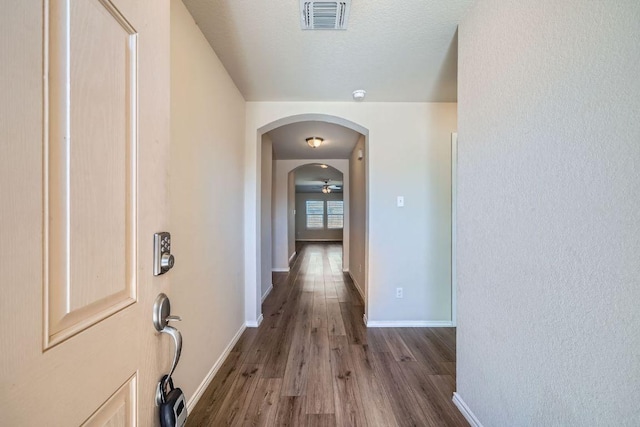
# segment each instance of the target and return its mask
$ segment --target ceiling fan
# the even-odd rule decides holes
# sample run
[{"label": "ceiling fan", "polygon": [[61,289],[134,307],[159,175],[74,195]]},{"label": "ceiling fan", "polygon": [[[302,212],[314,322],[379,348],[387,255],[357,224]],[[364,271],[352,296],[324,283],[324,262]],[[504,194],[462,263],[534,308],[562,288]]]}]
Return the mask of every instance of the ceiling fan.
[{"label": "ceiling fan", "polygon": [[329,179],[324,179],[326,180],[321,180],[325,183],[324,184],[321,188],[322,193],[328,194],[329,193],[336,190],[341,190],[343,186],[337,185],[329,185]]}]

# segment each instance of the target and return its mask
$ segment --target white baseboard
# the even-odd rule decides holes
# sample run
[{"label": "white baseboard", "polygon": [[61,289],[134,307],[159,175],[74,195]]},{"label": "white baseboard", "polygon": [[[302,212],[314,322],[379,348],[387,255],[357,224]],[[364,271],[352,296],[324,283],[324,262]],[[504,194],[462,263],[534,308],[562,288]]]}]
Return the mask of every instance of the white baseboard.
[{"label": "white baseboard", "polygon": [[288,268],[272,268],[272,272],[289,272],[290,270],[290,268],[286,267]]},{"label": "white baseboard", "polygon": [[194,393],[187,402],[187,412],[190,413],[193,409],[212,380],[226,359],[229,354],[240,338],[242,334],[246,329],[246,325],[242,325],[220,356],[216,361]]},{"label": "white baseboard", "polygon": [[364,293],[360,285],[357,281],[353,276],[350,271],[348,273],[355,286],[363,301],[365,301],[365,298]]},{"label": "white baseboard", "polygon": [[387,321],[377,321],[367,320],[366,323],[367,327],[379,328],[394,327],[392,328],[411,327],[452,327],[452,322],[450,321]]},{"label": "white baseboard", "polygon": [[262,296],[261,300],[263,303],[273,289],[273,284],[270,285],[270,286],[265,292]]},{"label": "white baseboard", "polygon": [[469,423],[473,427],[483,427],[479,420],[471,410],[466,404],[458,393],[454,392],[452,400],[461,413]]},{"label": "white baseboard", "polygon": [[251,321],[247,321],[246,323],[246,327],[250,327],[255,328],[259,327],[263,320],[263,314],[260,314],[260,315],[256,321],[255,322]]},{"label": "white baseboard", "polygon": [[296,256],[297,252],[295,251],[294,251],[289,258],[288,262],[289,262],[290,265],[292,261],[295,256]]}]

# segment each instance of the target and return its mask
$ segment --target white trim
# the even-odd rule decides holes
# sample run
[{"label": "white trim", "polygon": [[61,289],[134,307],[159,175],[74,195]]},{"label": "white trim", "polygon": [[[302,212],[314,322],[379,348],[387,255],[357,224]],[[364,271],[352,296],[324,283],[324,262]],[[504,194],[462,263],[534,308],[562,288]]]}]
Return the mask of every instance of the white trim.
[{"label": "white trim", "polygon": [[401,321],[375,321],[367,320],[366,325],[368,327],[375,327],[382,328],[391,327],[395,328],[404,327],[451,327],[453,326],[451,321]]},{"label": "white trim", "polygon": [[457,165],[458,161],[457,156],[458,148],[457,137],[457,133],[452,133],[451,136],[451,218],[451,321],[454,328],[457,324],[457,270],[456,266],[457,258],[456,246],[457,238]]},{"label": "white trim", "polygon": [[461,413],[470,424],[473,427],[483,427],[479,420],[463,400],[461,396],[456,392],[454,392],[452,400]]},{"label": "white trim", "polygon": [[261,313],[257,320],[255,322],[249,321],[246,322],[246,327],[256,328],[259,327],[263,320],[263,314]]},{"label": "white trim", "polygon": [[288,268],[272,268],[272,272],[289,272],[290,270],[290,268],[286,267]]},{"label": "white trim", "polygon": [[342,242],[345,240],[341,239],[296,239],[296,242]]},{"label": "white trim", "polygon": [[270,285],[270,286],[265,292],[262,296],[261,300],[263,303],[273,289],[273,284]]},{"label": "white trim", "polygon": [[289,258],[288,262],[289,262],[290,265],[292,261],[295,256],[296,256],[297,252],[295,251],[294,251]]},{"label": "white trim", "polygon": [[365,314],[367,313],[363,314],[363,321],[365,325],[366,326],[367,326],[368,320],[367,314]]},{"label": "white trim", "polygon": [[191,412],[203,394],[226,359],[246,328],[246,325],[242,325],[220,356],[216,361],[201,383],[196,389],[194,393],[187,402],[187,412]]},{"label": "white trim", "polygon": [[349,276],[353,282],[363,301],[364,303],[365,299],[364,294],[359,284],[355,278],[352,275],[350,271],[348,271]]},{"label": "white trim", "polygon": [[343,268],[343,272],[345,273],[349,273],[350,272],[349,268]]}]

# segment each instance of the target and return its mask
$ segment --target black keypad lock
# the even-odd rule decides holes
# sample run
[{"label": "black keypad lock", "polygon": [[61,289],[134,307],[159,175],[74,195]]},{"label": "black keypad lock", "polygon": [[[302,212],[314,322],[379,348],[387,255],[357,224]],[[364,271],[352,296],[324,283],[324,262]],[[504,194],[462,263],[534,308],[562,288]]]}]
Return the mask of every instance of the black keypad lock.
[{"label": "black keypad lock", "polygon": [[182,427],[185,425],[187,418],[187,411],[185,398],[184,394],[180,388],[175,388],[172,379],[165,375],[160,382],[162,401],[160,405],[160,419],[161,427]]}]

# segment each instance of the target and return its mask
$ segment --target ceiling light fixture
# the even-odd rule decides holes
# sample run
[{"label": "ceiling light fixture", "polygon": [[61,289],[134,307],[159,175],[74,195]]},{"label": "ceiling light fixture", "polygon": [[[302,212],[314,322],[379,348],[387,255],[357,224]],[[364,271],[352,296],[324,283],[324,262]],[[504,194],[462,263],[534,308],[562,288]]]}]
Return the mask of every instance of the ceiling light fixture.
[{"label": "ceiling light fixture", "polygon": [[322,188],[322,193],[326,194],[331,193],[331,190],[328,184],[329,180],[325,180],[324,182],[325,184]]},{"label": "ceiling light fixture", "polygon": [[329,167],[325,164],[320,164],[319,166],[324,169],[326,169]]},{"label": "ceiling light fixture", "polygon": [[309,137],[311,138],[306,138],[306,141],[308,145],[312,148],[317,148],[323,143],[324,139],[319,137]]},{"label": "ceiling light fixture", "polygon": [[364,100],[366,95],[366,91],[364,90],[355,90],[352,94],[354,100],[358,102],[360,102]]}]

